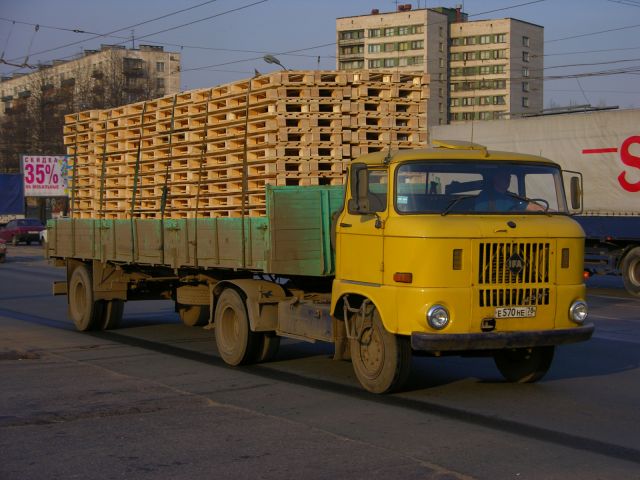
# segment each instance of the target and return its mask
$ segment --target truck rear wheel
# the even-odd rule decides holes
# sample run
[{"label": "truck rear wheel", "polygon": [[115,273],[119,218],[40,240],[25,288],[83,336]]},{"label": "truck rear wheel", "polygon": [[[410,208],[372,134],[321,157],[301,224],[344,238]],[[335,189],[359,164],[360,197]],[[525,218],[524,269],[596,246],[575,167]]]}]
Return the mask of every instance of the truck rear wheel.
[{"label": "truck rear wheel", "polygon": [[227,288],[220,295],[217,302],[215,312],[215,339],[219,354],[226,363],[233,366],[250,363],[257,360],[261,352],[262,342],[259,334],[254,333],[250,329],[246,307],[244,300],[238,292],[232,288]]},{"label": "truck rear wheel", "polygon": [[551,365],[553,359],[555,346],[543,346],[543,347],[508,349],[499,351],[494,354],[494,361],[499,371],[508,382],[517,383],[532,383],[541,379],[547,372]]},{"label": "truck rear wheel", "polygon": [[635,296],[640,296],[640,247],[635,247],[626,254],[621,264],[621,271],[625,287],[629,293]]},{"label": "truck rear wheel", "polygon": [[208,306],[204,305],[189,305],[177,304],[177,310],[180,318],[183,324],[190,327],[206,325],[208,323],[210,310]]},{"label": "truck rear wheel", "polygon": [[78,331],[88,331],[101,327],[100,321],[103,317],[103,303],[94,299],[91,274],[88,268],[84,265],[79,265],[72,272],[68,287],[68,310],[69,316],[73,321]]},{"label": "truck rear wheel", "polygon": [[397,390],[403,386],[409,374],[411,361],[411,349],[408,339],[390,333],[384,328],[377,309],[372,312],[372,320],[369,326],[364,327],[359,338],[350,340],[351,357],[354,371],[361,385],[367,390],[373,393],[387,393]]}]

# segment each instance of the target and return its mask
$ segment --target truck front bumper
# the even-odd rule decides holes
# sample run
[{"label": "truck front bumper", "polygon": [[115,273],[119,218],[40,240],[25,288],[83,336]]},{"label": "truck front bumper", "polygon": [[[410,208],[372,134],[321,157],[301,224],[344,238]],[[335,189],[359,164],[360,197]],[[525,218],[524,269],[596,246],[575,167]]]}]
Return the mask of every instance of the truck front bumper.
[{"label": "truck front bumper", "polygon": [[420,332],[412,332],[411,337],[411,345],[414,350],[423,351],[458,351],[491,350],[518,348],[525,348],[556,345],[586,341],[592,336],[594,329],[593,323],[571,328],[534,331],[523,331],[495,332],[464,334],[431,334]]}]

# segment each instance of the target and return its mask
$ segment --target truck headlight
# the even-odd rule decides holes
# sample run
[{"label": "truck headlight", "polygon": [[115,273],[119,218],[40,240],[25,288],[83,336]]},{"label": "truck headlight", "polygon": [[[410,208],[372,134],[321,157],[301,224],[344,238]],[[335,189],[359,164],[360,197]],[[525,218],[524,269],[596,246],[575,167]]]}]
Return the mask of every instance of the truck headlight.
[{"label": "truck headlight", "polygon": [[572,303],[569,311],[570,319],[578,324],[583,324],[586,319],[588,315],[588,308],[586,303],[581,300],[577,300]]},{"label": "truck headlight", "polygon": [[436,304],[429,308],[427,315],[427,321],[430,327],[437,330],[440,330],[444,328],[449,324],[450,318],[448,310],[442,305]]}]

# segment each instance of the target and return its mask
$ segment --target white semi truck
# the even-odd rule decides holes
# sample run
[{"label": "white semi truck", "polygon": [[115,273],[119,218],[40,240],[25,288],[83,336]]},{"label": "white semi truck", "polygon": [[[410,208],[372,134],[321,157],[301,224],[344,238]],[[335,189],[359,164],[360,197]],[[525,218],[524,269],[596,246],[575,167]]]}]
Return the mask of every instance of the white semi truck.
[{"label": "white semi truck", "polygon": [[634,295],[640,296],[640,109],[629,109],[542,116],[507,120],[473,122],[432,127],[431,138],[443,138],[472,141],[484,144],[490,148],[544,156],[558,162],[564,170],[577,171],[583,176],[584,202],[582,211],[575,217],[582,226],[586,233],[585,270],[591,274],[617,272],[622,274],[626,289]]}]

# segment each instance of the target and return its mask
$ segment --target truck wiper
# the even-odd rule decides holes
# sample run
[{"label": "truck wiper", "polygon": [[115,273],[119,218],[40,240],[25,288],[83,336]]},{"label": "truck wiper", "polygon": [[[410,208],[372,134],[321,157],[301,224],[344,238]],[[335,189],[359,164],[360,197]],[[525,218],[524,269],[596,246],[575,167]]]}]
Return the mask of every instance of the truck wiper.
[{"label": "truck wiper", "polygon": [[459,196],[450,202],[447,206],[441,213],[442,216],[446,216],[453,208],[456,205],[461,201],[465,199],[473,198],[477,195],[461,195],[463,196]]}]

